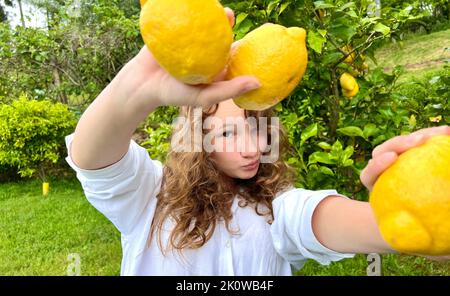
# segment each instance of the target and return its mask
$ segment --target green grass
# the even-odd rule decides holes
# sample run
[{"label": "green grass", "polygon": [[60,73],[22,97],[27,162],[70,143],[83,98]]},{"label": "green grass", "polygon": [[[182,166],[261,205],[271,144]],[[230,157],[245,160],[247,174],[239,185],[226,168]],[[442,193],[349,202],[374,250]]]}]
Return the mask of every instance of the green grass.
[{"label": "green grass", "polygon": [[[381,263],[382,275],[387,276],[418,276],[433,275],[437,276],[450,275],[450,263],[446,262],[442,262],[432,261],[422,257],[390,254],[381,255]],[[366,255],[359,254],[352,258],[334,262],[327,266],[323,266],[313,260],[309,260],[301,270],[294,273],[297,275],[304,275],[325,276],[329,275],[338,276],[363,276],[367,275],[367,271],[368,263]]]},{"label": "green grass", "polygon": [[441,69],[446,61],[450,60],[450,29],[446,29],[448,30],[436,32],[426,35],[412,35],[403,41],[384,46],[377,51],[375,56],[379,65],[383,67],[389,73],[394,67],[400,65],[405,67],[406,73],[401,77],[400,82],[409,80],[413,78],[419,78]]},{"label": "green grass", "polygon": [[[81,258],[81,275],[118,275],[120,271],[121,250],[119,233],[109,221],[98,212],[86,201],[80,185],[76,179],[51,181],[51,194],[47,197],[41,196],[41,184],[37,181],[26,181],[18,183],[0,184],[0,275],[66,275],[69,262],[67,256],[72,253],[78,253]],[[427,260],[419,257],[388,255],[384,255],[382,266],[384,275],[450,275],[450,263],[440,263]],[[352,259],[346,259],[339,262],[335,262],[328,266],[322,266],[311,259],[296,275],[365,275],[367,266],[366,256],[359,255]]]},{"label": "green grass", "polygon": [[69,264],[68,255],[72,253],[79,253],[81,261],[81,275],[118,275],[120,270],[121,251],[120,240],[120,235],[111,223],[88,203],[77,180],[62,180],[50,182],[51,193],[47,198],[41,195],[41,183],[36,181],[4,184],[0,184],[0,275],[66,275]]}]

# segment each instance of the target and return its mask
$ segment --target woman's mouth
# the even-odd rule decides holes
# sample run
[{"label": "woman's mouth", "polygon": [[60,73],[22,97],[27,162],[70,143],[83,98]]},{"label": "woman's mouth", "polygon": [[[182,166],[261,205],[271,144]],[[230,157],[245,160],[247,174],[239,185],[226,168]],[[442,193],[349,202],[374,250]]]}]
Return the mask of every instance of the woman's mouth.
[{"label": "woman's mouth", "polygon": [[254,170],[259,167],[259,160],[252,162],[242,167],[245,170],[250,171]]}]

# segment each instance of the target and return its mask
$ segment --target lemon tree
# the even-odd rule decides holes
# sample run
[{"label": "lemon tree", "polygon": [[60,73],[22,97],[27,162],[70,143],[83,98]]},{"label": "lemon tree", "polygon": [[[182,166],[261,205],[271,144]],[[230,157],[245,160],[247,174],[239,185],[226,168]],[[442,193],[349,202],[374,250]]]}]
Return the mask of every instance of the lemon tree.
[{"label": "lemon tree", "polygon": [[[435,79],[430,85],[416,86],[430,89],[428,95],[418,100],[415,94],[406,97],[398,91],[398,79],[403,72],[402,68],[397,67],[390,73],[385,73],[382,68],[377,66],[375,51],[383,42],[401,38],[405,30],[424,16],[423,12],[411,13],[406,6],[399,5],[394,7],[385,5],[380,12],[380,17],[376,17],[369,1],[341,1],[255,0],[253,1],[221,1],[224,5],[232,8],[236,14],[236,24],[234,28],[236,39],[241,39],[249,32],[267,22],[283,25],[287,27],[295,26],[305,28],[307,34],[308,66],[303,79],[292,95],[276,106],[282,121],[287,128],[290,141],[296,150],[289,161],[300,173],[297,185],[312,188],[336,188],[347,195],[364,200],[368,199],[367,192],[359,181],[359,175],[371,156],[371,152],[375,146],[396,135],[407,133],[422,127],[437,125],[450,122],[449,113],[449,102],[443,98],[449,95],[449,88],[444,75]],[[369,62],[375,66],[369,69]]]}]

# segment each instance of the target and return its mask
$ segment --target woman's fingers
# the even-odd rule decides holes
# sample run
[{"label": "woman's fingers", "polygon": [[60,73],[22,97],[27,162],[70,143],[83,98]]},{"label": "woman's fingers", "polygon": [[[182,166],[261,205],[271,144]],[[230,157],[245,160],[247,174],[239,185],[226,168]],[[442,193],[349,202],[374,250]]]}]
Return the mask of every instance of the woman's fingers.
[{"label": "woman's fingers", "polygon": [[228,81],[222,81],[216,82],[202,89],[198,95],[196,105],[205,106],[210,106],[212,105],[228,99],[233,98],[260,87],[260,84],[257,79],[251,76],[240,76]]},{"label": "woman's fingers", "polygon": [[217,82],[221,81],[225,79],[227,74],[227,67],[225,67],[213,80],[213,82]]},{"label": "woman's fingers", "polygon": [[423,129],[413,133],[409,135],[395,137],[378,146],[374,149],[372,153],[372,157],[375,158],[379,155],[391,151],[400,154],[418,145],[422,144],[431,137],[438,135],[450,135],[450,126],[442,126],[436,127]]},{"label": "woman's fingers", "polygon": [[230,26],[233,27],[234,27],[235,22],[235,18],[234,13],[230,8],[226,7],[225,6],[225,11],[229,20]]},{"label": "woman's fingers", "polygon": [[409,134],[411,135],[399,136],[395,137],[389,140],[378,146],[373,150],[372,155],[374,159],[380,155],[389,152],[394,152],[400,154],[407,150],[419,145],[424,142],[425,138],[423,134]]},{"label": "woman's fingers", "polygon": [[446,125],[441,126],[422,129],[417,131],[411,134],[421,134],[428,138],[439,135],[450,135],[450,126]]},{"label": "woman's fingers", "polygon": [[366,166],[361,173],[360,179],[364,186],[370,191],[371,191],[376,181],[381,173],[385,171],[389,167],[393,164],[398,157],[397,153],[390,151],[379,155],[375,158],[370,160]]},{"label": "woman's fingers", "polygon": [[240,40],[233,42],[232,46],[231,47],[232,51],[236,49],[239,44],[242,40],[241,38]]},{"label": "woman's fingers", "polygon": [[371,159],[366,167],[362,172],[360,178],[362,183],[370,190],[372,190],[373,186],[379,175],[387,169],[397,158],[400,154],[410,149],[420,145],[427,141],[431,137],[439,135],[450,135],[450,125],[430,128],[422,129],[408,135],[395,137],[378,146],[373,150]]}]

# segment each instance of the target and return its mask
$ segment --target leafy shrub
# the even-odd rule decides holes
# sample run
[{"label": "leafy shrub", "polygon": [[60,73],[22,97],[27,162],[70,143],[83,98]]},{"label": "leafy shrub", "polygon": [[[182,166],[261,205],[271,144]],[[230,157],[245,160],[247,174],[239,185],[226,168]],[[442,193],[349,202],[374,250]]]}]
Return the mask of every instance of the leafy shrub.
[{"label": "leafy shrub", "polygon": [[66,106],[60,103],[54,103],[47,101],[28,100],[24,95],[10,104],[6,104],[0,105],[0,165],[16,168],[17,172],[23,177],[31,177],[38,176],[45,181],[49,169],[60,161],[65,154],[64,136],[72,132],[76,124],[76,119],[73,113],[70,112]]}]

